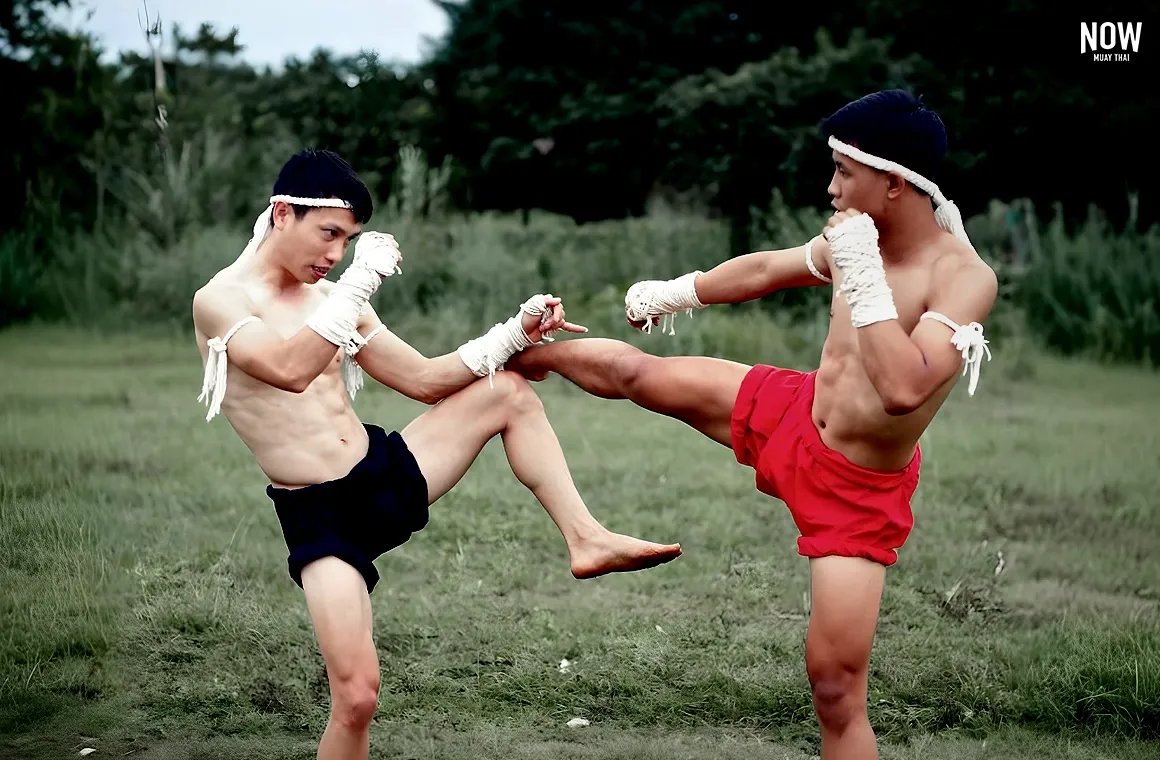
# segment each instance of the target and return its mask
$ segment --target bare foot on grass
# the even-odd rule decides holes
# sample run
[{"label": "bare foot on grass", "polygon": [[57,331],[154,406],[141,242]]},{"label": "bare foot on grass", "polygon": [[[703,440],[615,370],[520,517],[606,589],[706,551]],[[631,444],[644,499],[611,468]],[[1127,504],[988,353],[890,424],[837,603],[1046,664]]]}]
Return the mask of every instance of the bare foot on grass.
[{"label": "bare foot on grass", "polygon": [[588,579],[616,572],[631,572],[649,568],[672,561],[682,554],[680,544],[662,545],[611,532],[607,532],[584,540],[570,549],[571,568],[573,576],[578,579]]}]

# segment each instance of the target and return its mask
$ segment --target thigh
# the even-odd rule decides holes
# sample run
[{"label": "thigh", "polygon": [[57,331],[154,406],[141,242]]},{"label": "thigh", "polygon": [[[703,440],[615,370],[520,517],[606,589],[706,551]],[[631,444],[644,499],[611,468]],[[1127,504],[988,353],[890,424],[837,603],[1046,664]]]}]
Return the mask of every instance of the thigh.
[{"label": "thigh", "polygon": [[513,407],[521,403],[538,403],[538,398],[526,379],[514,372],[499,371],[491,379],[484,377],[442,400],[434,407],[408,424],[401,434],[427,481],[429,505],[443,496],[463,477],[487,442],[504,428]]},{"label": "thigh", "polygon": [[639,354],[630,359],[633,363],[626,371],[629,398],[638,405],[682,421],[726,447],[732,447],[731,416],[739,390],[751,366],[741,363],[709,357],[659,357],[648,354]]},{"label": "thigh", "polygon": [[326,557],[307,565],[302,572],[302,583],[308,609],[331,683],[351,680],[361,675],[372,676],[378,673],[378,660],[373,641],[371,611],[369,597],[364,579],[354,567],[335,557]]},{"label": "thigh", "polygon": [[832,675],[836,671],[864,679],[867,672],[878,619],[886,569],[883,565],[862,558],[826,556],[810,559],[811,597],[811,611],[806,643],[806,659],[811,678],[820,674]]}]

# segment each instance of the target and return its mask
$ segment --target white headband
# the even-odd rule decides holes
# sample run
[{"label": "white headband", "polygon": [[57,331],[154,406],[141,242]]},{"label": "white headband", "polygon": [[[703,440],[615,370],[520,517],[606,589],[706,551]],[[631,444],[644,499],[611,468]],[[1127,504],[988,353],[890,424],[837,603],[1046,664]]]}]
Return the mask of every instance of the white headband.
[{"label": "white headband", "polygon": [[897,174],[931,196],[936,206],[935,217],[939,225],[973,248],[967,234],[959,211],[956,205],[944,197],[937,185],[924,177],[894,162],[868,154],[853,146],[846,144],[830,135],[828,143],[831,148],[863,164],[879,170]]},{"label": "white headband", "polygon": [[333,198],[305,198],[286,195],[275,195],[270,197],[269,204],[256,219],[253,228],[253,235],[239,256],[237,260],[253,255],[269,233],[271,226],[271,214],[274,204],[279,201],[294,205],[317,207],[343,208],[353,210],[352,204],[344,200]]}]

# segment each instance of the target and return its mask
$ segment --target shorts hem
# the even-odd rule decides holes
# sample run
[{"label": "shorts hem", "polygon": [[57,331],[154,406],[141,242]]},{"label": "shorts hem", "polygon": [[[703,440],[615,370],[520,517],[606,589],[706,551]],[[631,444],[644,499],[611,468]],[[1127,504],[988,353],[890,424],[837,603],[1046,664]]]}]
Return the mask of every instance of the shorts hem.
[{"label": "shorts hem", "polygon": [[803,537],[798,539],[798,550],[800,555],[809,558],[818,558],[828,556],[838,556],[865,559],[889,567],[897,563],[898,557],[897,550],[885,549],[858,542],[833,539],[811,539]]},{"label": "shorts hem", "polygon": [[373,563],[357,548],[338,539],[324,539],[299,546],[292,551],[287,560],[288,570],[292,579],[300,588],[303,586],[301,576],[303,569],[312,562],[328,557],[334,557],[343,561],[355,568],[364,579],[368,593],[372,592],[380,579],[379,573]]}]

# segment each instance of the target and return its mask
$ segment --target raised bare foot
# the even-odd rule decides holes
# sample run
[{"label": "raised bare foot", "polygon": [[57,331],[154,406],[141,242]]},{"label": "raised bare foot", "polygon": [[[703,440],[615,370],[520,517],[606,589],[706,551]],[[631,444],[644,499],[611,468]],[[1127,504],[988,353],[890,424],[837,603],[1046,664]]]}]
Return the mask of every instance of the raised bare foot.
[{"label": "raised bare foot", "polygon": [[672,561],[682,554],[680,544],[662,545],[611,532],[606,532],[585,540],[570,548],[571,568],[573,576],[578,579],[588,579],[616,572],[630,572],[652,567]]}]

